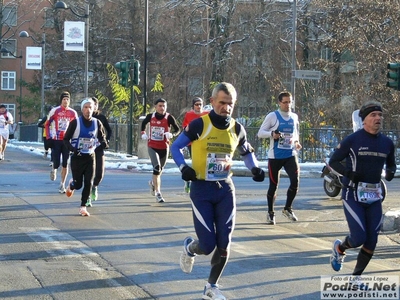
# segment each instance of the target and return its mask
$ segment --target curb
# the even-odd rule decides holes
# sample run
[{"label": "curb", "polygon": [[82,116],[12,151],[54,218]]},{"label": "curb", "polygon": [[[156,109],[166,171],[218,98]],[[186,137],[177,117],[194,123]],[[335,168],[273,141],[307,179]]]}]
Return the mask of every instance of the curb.
[{"label": "curb", "polygon": [[389,231],[395,231],[399,229],[400,229],[400,210],[390,210],[384,214],[383,222],[382,227],[382,231],[386,232]]}]

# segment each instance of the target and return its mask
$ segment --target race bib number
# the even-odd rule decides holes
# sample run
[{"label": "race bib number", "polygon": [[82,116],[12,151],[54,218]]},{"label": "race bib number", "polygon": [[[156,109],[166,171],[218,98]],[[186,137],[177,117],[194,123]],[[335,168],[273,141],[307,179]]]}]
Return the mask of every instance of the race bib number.
[{"label": "race bib number", "polygon": [[226,154],[208,153],[207,157],[207,161],[206,180],[213,181],[224,180],[228,178],[231,170],[232,164],[232,159],[230,155]]},{"label": "race bib number", "polygon": [[152,126],[151,129],[151,136],[150,138],[155,141],[162,141],[164,140],[164,136],[165,128],[163,127]]},{"label": "race bib number", "polygon": [[292,146],[293,134],[291,133],[282,133],[280,138],[279,139],[278,144],[278,148],[281,149],[292,149],[293,145]]},{"label": "race bib number", "polygon": [[373,184],[360,182],[357,187],[357,194],[356,192],[358,202],[369,204],[374,202],[377,201],[381,201],[383,198],[382,192],[382,188],[380,183],[376,184]]},{"label": "race bib number", "polygon": [[59,119],[58,122],[58,130],[61,131],[66,131],[69,123],[70,122],[66,119]]},{"label": "race bib number", "polygon": [[94,140],[90,138],[80,138],[79,141],[78,145],[78,149],[86,150],[87,151],[94,147]]}]

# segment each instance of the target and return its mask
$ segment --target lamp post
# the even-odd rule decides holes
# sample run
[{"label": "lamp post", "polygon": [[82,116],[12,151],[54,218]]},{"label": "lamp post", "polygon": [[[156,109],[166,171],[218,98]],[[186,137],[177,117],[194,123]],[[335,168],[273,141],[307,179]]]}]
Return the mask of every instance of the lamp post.
[{"label": "lamp post", "polygon": [[22,123],[22,57],[23,59],[22,53],[22,49],[20,55],[21,56],[15,56],[12,52],[5,48],[1,48],[0,51],[2,53],[6,53],[11,55],[16,58],[19,58],[20,60],[20,74],[19,93],[19,123]]},{"label": "lamp post", "polygon": [[45,107],[44,109],[45,103],[45,87],[44,83],[45,75],[45,53],[46,37],[45,33],[43,33],[42,40],[42,42],[38,42],[36,39],[29,35],[30,34],[26,31],[21,31],[19,35],[19,37],[24,38],[28,38],[30,37],[35,43],[43,45],[41,46],[42,50],[41,65],[42,69],[41,76],[41,115],[39,116],[43,117],[45,113]]},{"label": "lamp post", "polygon": [[147,73],[148,53],[148,0],[146,0],[145,3],[145,28],[144,53],[144,83],[143,102],[143,113],[144,117],[146,115],[147,97]]},{"label": "lamp post", "polygon": [[296,66],[296,56],[297,36],[297,0],[293,0],[293,26],[292,24],[293,32],[291,48],[291,67],[292,71],[291,82],[292,102],[292,110],[295,111],[295,105],[296,97],[295,93],[296,87],[296,80],[295,76]]},{"label": "lamp post", "polygon": [[88,96],[88,76],[89,50],[89,12],[89,4],[87,3],[85,7],[85,14],[80,14],[75,11],[75,9],[69,6],[64,2],[63,1],[59,1],[55,4],[54,8],[57,9],[69,9],[75,16],[86,19],[85,20],[85,63],[84,94],[86,99]]}]

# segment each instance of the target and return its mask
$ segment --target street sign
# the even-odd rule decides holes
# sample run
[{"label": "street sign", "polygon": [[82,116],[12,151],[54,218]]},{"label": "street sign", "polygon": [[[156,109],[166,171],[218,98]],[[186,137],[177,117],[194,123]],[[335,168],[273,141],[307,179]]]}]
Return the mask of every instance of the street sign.
[{"label": "street sign", "polygon": [[298,79],[318,80],[322,79],[321,78],[321,73],[320,71],[304,70],[295,70],[295,75],[294,77]]}]

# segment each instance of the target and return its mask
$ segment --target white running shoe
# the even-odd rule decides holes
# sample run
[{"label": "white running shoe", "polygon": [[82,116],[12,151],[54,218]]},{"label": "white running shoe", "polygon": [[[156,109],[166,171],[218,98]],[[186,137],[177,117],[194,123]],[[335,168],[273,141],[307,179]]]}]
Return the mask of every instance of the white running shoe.
[{"label": "white running shoe", "polygon": [[150,180],[148,183],[150,188],[150,192],[152,196],[155,196],[155,188],[152,181]]},{"label": "white running shoe", "polygon": [[62,194],[66,193],[66,190],[64,185],[62,184],[60,184],[59,191],[60,194]]},{"label": "white running shoe", "polygon": [[52,169],[50,173],[50,177],[51,181],[55,181],[57,176],[57,170],[53,168]]},{"label": "white running shoe", "polygon": [[274,225],[276,224],[275,215],[273,211],[268,211],[267,214],[267,224]]},{"label": "white running shoe", "polygon": [[226,297],[222,295],[221,291],[219,290],[218,285],[214,284],[210,284],[208,282],[204,288],[202,299],[209,300],[226,300]]},{"label": "white running shoe", "polygon": [[294,213],[291,208],[287,208],[282,210],[282,214],[290,220],[293,221],[298,221],[298,219]]},{"label": "white running shoe", "polygon": [[80,209],[79,214],[82,216],[90,216],[90,214],[87,210],[85,206],[81,206]]},{"label": "white running shoe", "polygon": [[165,199],[163,198],[161,193],[157,193],[156,196],[156,202],[160,203],[164,203],[165,201]]},{"label": "white running shoe", "polygon": [[195,257],[196,255],[189,252],[188,248],[189,246],[194,240],[192,237],[186,237],[183,243],[183,251],[180,257],[180,267],[183,272],[187,273],[191,273],[191,272],[193,268]]}]

